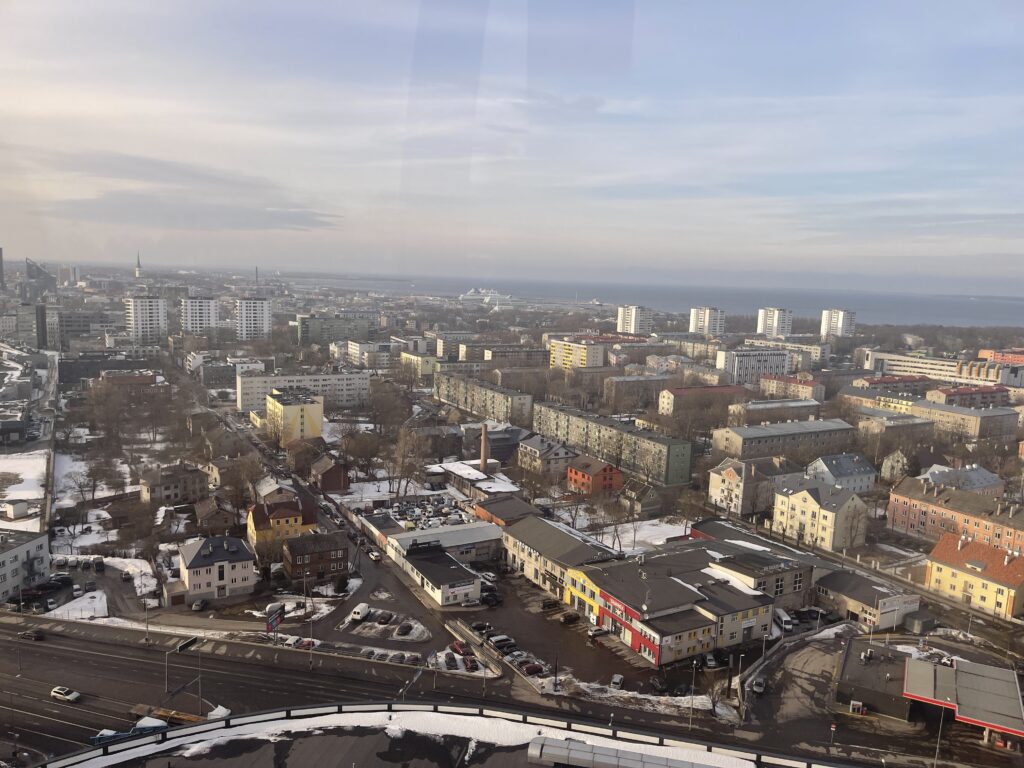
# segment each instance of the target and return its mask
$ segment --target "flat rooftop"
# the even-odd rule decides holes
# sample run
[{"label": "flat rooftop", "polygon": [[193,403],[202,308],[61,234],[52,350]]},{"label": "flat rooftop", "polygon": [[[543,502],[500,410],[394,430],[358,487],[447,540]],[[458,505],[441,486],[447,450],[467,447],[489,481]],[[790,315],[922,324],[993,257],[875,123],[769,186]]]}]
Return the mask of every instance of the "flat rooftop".
[{"label": "flat rooftop", "polygon": [[1024,737],[1024,712],[1018,675],[1013,670],[957,659],[954,667],[948,667],[921,659],[907,659],[902,693],[904,697],[954,710],[956,720],[1010,734]]}]

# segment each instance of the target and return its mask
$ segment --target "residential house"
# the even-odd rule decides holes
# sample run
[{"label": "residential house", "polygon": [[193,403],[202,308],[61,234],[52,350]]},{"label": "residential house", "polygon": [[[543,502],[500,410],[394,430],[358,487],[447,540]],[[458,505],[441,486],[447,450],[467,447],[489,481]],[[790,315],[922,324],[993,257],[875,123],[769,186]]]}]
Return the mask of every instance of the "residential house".
[{"label": "residential house", "polygon": [[771,512],[775,499],[775,491],[784,484],[796,482],[804,475],[800,466],[782,456],[773,456],[746,460],[727,458],[709,471],[708,502],[727,516],[751,517]]},{"label": "residential house", "polygon": [[570,491],[589,497],[598,496],[612,496],[621,489],[623,482],[622,472],[610,463],[585,455],[580,455],[570,461],[567,472],[567,486]]},{"label": "residential house", "polygon": [[209,483],[206,473],[182,462],[174,465],[164,466],[143,476],[140,482],[140,498],[143,503],[175,505],[195,502],[207,497],[209,493]]},{"label": "residential house", "polygon": [[530,581],[565,602],[566,570],[584,565],[613,560],[616,556],[616,552],[582,533],[554,521],[536,516],[527,516],[501,529],[506,563],[515,574],[522,574]]},{"label": "residential house", "polygon": [[308,477],[310,468],[315,460],[328,451],[328,446],[322,436],[317,436],[295,440],[285,445],[286,459],[287,466],[291,472],[304,478]]},{"label": "residential house", "polygon": [[618,499],[620,506],[625,510],[627,518],[647,519],[659,516],[663,509],[663,503],[662,496],[654,486],[636,477],[631,477],[624,480]]},{"label": "residential house", "polygon": [[215,490],[221,488],[224,483],[225,477],[233,464],[233,460],[226,457],[209,460],[206,464],[201,465],[200,468],[207,476],[208,485],[211,490]]},{"label": "residential house", "polygon": [[294,585],[301,582],[308,586],[332,583],[340,576],[347,576],[349,571],[349,543],[344,533],[340,531],[321,533],[315,531],[286,539],[283,544],[283,565],[285,573]]},{"label": "residential house", "polygon": [[806,469],[807,476],[858,494],[868,493],[874,488],[878,473],[865,456],[858,452],[848,452],[846,453],[825,455],[810,463]]},{"label": "residential house", "polygon": [[772,529],[787,538],[832,552],[838,552],[863,545],[867,528],[867,506],[854,492],[814,479],[803,479],[791,485],[787,484],[776,491],[772,523]]},{"label": "residential house", "polygon": [[198,502],[194,505],[197,527],[202,531],[208,533],[222,532],[227,533],[239,525],[239,515],[233,506],[226,499],[214,494]]},{"label": "residential house", "polygon": [[266,551],[275,551],[287,538],[313,532],[317,529],[318,522],[317,507],[310,503],[302,504],[300,499],[293,501],[281,501],[276,503],[258,502],[249,507],[247,521],[247,538],[254,551],[262,555]]},{"label": "residential house", "polygon": [[349,469],[347,465],[330,454],[326,453],[313,462],[309,472],[310,481],[324,493],[345,492],[349,486]]},{"label": "residential house", "polygon": [[518,466],[525,471],[553,479],[564,477],[571,460],[577,457],[578,453],[564,444],[538,434],[533,434],[518,444],[516,458]]},{"label": "residential house", "polygon": [[184,543],[179,548],[179,568],[181,576],[180,583],[184,588],[183,593],[178,593],[177,604],[186,601],[190,603],[200,599],[213,600],[250,594],[254,591],[258,578],[255,568],[256,557],[244,540],[229,536],[214,536]]},{"label": "residential house", "polygon": [[926,564],[925,585],[928,590],[943,597],[961,602],[970,608],[1007,620],[1019,616],[1024,610],[1024,560],[1019,549],[1010,549],[983,542],[964,534],[946,533],[939,540],[929,555]]}]

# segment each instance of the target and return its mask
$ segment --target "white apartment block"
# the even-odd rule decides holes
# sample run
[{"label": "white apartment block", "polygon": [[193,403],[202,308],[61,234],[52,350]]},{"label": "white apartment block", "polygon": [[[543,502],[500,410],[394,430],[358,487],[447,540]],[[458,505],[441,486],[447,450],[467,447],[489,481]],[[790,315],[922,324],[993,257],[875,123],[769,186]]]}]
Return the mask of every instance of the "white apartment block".
[{"label": "white apartment block", "polygon": [[167,335],[167,303],[165,299],[151,296],[140,296],[124,298],[126,329],[129,337],[133,342],[143,344],[159,344]]},{"label": "white apartment block", "polygon": [[254,370],[236,374],[236,410],[243,412],[264,409],[267,395],[276,388],[299,387],[309,389],[315,394],[324,397],[325,405],[343,408],[359,407],[368,403],[371,371],[367,370],[342,370],[298,374],[262,373]]},{"label": "white apartment block", "polygon": [[217,325],[218,319],[218,302],[214,299],[203,297],[189,297],[181,299],[180,304],[182,330],[186,333],[203,333],[208,329]]},{"label": "white apartment block", "polygon": [[758,309],[757,333],[772,338],[784,337],[792,334],[793,316],[793,311],[789,309],[772,307]]},{"label": "white apartment block", "polygon": [[235,306],[236,319],[235,321],[237,340],[244,341],[269,337],[271,332],[271,307],[269,299],[259,298],[236,299]]},{"label": "white apartment block", "polygon": [[716,307],[695,307],[690,310],[689,332],[707,337],[719,336],[725,334],[725,311]]},{"label": "white apartment block", "polygon": [[617,332],[634,335],[649,335],[653,329],[653,310],[638,305],[629,305],[627,306],[619,306],[617,312]]},{"label": "white apartment block", "polygon": [[865,350],[863,367],[880,375],[907,376],[926,376],[932,380],[967,385],[999,385],[1011,387],[1024,387],[1024,366],[1011,365],[983,360],[964,361],[956,359],[916,356],[870,350]]},{"label": "white apartment block", "polygon": [[767,347],[781,349],[806,355],[811,362],[817,364],[827,362],[831,354],[831,345],[827,343],[806,343],[776,339],[751,337],[744,339],[743,346],[752,347]]},{"label": "white apartment block", "polygon": [[49,576],[50,560],[48,534],[0,528],[0,602],[18,602],[21,588],[27,588],[46,580]]},{"label": "white apartment block", "polygon": [[763,375],[784,375],[790,373],[792,360],[791,353],[785,350],[759,349],[739,349],[717,352],[716,367],[728,373],[733,384],[756,385]]},{"label": "white apartment block", "polygon": [[820,337],[824,341],[834,338],[853,336],[856,331],[856,313],[847,309],[831,308],[822,311],[820,333]]}]

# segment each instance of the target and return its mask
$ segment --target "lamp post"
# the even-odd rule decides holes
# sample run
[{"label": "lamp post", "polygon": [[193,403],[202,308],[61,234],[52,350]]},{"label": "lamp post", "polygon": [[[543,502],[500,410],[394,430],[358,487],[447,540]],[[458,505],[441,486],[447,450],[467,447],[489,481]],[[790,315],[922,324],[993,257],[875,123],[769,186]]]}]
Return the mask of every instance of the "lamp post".
[{"label": "lamp post", "polygon": [[[935,753],[933,761],[933,768],[937,768],[937,762],[939,757],[941,741],[942,729],[944,721],[944,716],[946,709],[945,705],[941,709],[940,718],[940,722],[937,736]],[[948,702],[950,698],[946,697],[946,701]]]},{"label": "lamp post", "polygon": [[762,651],[762,659],[764,658],[766,651],[766,645],[767,641],[769,638],[769,634],[764,634],[763,636]]},{"label": "lamp post", "polygon": [[689,728],[692,731],[694,708],[695,682],[695,677],[697,665],[696,659],[692,659],[692,666],[691,676],[690,699]]}]

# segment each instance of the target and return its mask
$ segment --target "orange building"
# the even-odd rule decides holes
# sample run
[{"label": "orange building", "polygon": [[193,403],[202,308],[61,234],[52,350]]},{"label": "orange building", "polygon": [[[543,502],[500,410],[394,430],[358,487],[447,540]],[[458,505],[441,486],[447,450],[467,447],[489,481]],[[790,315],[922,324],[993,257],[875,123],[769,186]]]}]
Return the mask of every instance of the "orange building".
[{"label": "orange building", "polygon": [[1024,348],[1012,348],[1003,350],[987,349],[981,349],[977,354],[978,359],[999,363],[1014,365],[1024,364]]},{"label": "orange building", "polygon": [[601,495],[610,495],[617,492],[622,488],[623,480],[621,471],[609,463],[585,455],[581,455],[571,461],[567,471],[567,484],[570,491],[588,496]]}]

